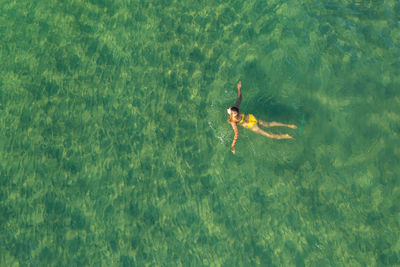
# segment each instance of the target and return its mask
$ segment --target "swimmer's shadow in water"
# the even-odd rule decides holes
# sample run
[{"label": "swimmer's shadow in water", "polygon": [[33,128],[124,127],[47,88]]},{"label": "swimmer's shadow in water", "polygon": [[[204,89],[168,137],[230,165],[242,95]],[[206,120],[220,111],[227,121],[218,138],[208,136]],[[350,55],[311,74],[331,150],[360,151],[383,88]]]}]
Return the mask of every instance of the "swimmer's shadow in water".
[{"label": "swimmer's shadow in water", "polygon": [[241,112],[244,112],[246,114],[253,114],[258,120],[260,119],[268,122],[275,121],[283,123],[292,123],[296,124],[300,122],[300,121],[305,114],[301,111],[302,107],[294,106],[296,105],[290,106],[280,103],[274,98],[271,96],[266,95],[262,96],[256,96],[249,100],[242,103],[241,108]]}]

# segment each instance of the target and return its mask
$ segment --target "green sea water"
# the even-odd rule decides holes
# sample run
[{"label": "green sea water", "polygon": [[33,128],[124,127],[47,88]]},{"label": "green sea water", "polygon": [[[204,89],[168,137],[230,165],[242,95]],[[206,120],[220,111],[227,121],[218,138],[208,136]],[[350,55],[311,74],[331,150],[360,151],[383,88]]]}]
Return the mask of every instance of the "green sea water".
[{"label": "green sea water", "polygon": [[[287,0],[210,1],[136,0],[47,0],[27,1],[1,0],[0,8],[0,266],[400,266],[400,2],[396,0]],[[295,140],[272,140],[240,127],[235,156],[229,151],[234,132],[227,122],[226,108],[235,103],[237,95],[236,82],[242,81],[242,112],[254,114],[258,119],[296,124],[299,129],[271,128],[271,132],[292,134]]]}]

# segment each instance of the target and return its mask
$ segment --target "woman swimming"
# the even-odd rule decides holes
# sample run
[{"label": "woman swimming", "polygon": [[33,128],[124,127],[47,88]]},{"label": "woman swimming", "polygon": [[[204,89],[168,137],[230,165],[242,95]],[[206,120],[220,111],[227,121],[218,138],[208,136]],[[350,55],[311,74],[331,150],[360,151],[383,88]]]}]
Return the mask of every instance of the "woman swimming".
[{"label": "woman swimming", "polygon": [[267,127],[274,127],[279,126],[288,127],[294,129],[298,128],[296,125],[279,123],[280,122],[266,122],[259,119],[258,121],[252,114],[246,115],[240,112],[239,107],[242,99],[241,90],[241,81],[239,81],[237,85],[238,91],[238,98],[234,106],[226,110],[230,116],[230,118],[227,122],[231,124],[235,134],[231,147],[231,151],[235,154],[235,144],[239,136],[238,129],[237,125],[240,125],[264,136],[275,139],[289,139],[294,138],[287,134],[275,134],[269,133],[259,128],[257,124]]}]

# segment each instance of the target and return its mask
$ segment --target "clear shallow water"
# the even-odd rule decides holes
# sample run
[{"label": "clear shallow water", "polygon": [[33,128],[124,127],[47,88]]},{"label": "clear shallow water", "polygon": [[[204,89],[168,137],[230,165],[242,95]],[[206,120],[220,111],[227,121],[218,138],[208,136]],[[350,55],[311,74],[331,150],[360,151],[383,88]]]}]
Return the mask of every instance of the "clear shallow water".
[{"label": "clear shallow water", "polygon": [[[218,266],[382,266],[399,265],[400,157],[399,30],[400,5],[395,1],[273,1],[267,2],[257,0],[206,4],[196,1],[91,1],[53,2],[3,1],[0,5],[0,56],[0,112],[0,262],[2,266],[103,266],[141,266],[145,265]],[[258,118],[297,124],[299,130],[273,129],[295,135],[296,140],[282,141],[271,140],[241,128],[235,156],[228,150],[233,136],[225,110],[236,101],[236,81],[242,80],[244,97],[241,107],[244,112],[253,114]]]}]

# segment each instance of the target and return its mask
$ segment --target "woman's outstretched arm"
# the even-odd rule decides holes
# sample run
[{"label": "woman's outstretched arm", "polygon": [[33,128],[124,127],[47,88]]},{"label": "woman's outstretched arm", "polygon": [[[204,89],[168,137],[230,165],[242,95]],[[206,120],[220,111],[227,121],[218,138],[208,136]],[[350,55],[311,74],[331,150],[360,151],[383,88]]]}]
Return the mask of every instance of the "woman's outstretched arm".
[{"label": "woman's outstretched arm", "polygon": [[240,104],[242,100],[241,87],[241,81],[239,81],[237,85],[238,91],[238,98],[234,106],[235,107],[239,108]]},{"label": "woman's outstretched arm", "polygon": [[239,133],[238,129],[237,124],[232,122],[231,125],[233,129],[235,134],[234,137],[233,141],[231,145],[231,149],[232,153],[236,154],[235,153],[235,144],[238,138],[239,134]]}]

